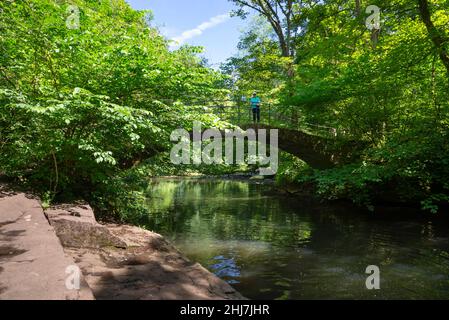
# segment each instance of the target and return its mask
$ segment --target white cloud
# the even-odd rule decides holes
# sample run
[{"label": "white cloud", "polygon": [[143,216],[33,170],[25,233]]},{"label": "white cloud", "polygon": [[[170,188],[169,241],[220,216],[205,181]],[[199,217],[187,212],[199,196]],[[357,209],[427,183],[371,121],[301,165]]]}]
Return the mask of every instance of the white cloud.
[{"label": "white cloud", "polygon": [[166,37],[166,38],[170,38],[170,39],[174,37],[179,33],[179,29],[178,29],[174,27],[171,27],[164,25],[160,26],[158,28],[162,35]]},{"label": "white cloud", "polygon": [[199,36],[206,30],[212,28],[225,22],[230,19],[230,15],[228,13],[226,14],[218,15],[214,17],[213,17],[207,21],[202,23],[195,28],[190,30],[187,30],[181,33],[181,35],[175,37],[170,39],[176,43],[172,46],[179,46],[186,42],[189,39]]}]

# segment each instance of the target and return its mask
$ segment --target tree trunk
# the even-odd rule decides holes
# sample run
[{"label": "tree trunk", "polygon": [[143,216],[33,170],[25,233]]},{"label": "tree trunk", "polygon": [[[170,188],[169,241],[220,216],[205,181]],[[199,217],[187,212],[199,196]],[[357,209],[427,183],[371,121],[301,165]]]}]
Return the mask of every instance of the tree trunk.
[{"label": "tree trunk", "polygon": [[361,13],[361,0],[355,0],[355,13],[356,17],[359,17]]},{"label": "tree trunk", "polygon": [[372,31],[371,36],[371,41],[373,50],[374,49],[376,49],[377,45],[379,39],[380,31],[379,29],[375,29],[375,27]]},{"label": "tree trunk", "polygon": [[290,57],[290,51],[289,46],[286,39],[284,35],[284,32],[280,24],[268,15],[265,15],[270,23],[278,38],[279,42],[279,44],[282,54],[283,57]]},{"label": "tree trunk", "polygon": [[431,39],[434,45],[438,52],[440,59],[444,65],[447,71],[449,77],[449,54],[447,50],[444,46],[444,42],[448,39],[445,40],[439,31],[434,25],[431,19],[431,15],[429,10],[428,1],[426,0],[418,0],[419,6],[419,10],[421,18],[425,25]]},{"label": "tree trunk", "polygon": [[278,32],[280,33],[276,32],[278,34],[279,42],[283,58],[284,57],[290,57],[290,50],[286,40],[282,31]]}]

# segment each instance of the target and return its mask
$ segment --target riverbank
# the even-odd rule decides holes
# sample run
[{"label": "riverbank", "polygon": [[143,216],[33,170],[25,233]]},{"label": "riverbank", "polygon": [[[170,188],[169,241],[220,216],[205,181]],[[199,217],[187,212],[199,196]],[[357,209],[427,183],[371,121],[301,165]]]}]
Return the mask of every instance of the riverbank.
[{"label": "riverbank", "polygon": [[73,258],[64,251],[58,238],[48,222],[38,199],[26,193],[14,192],[0,184],[0,300],[10,299],[19,300],[23,299],[42,300],[90,300],[94,298],[91,290],[82,277],[80,281],[80,289],[69,290],[65,284],[67,267],[75,265]]},{"label": "riverbank", "polygon": [[[101,224],[96,221],[93,211],[87,203],[80,203],[61,205],[49,208],[44,211],[38,198],[23,192],[17,193],[2,184],[0,203],[0,272],[1,276],[0,299],[189,299],[243,299],[241,295],[228,284],[208,271],[199,264],[190,261],[160,235],[134,226],[111,224]],[[69,290],[66,286],[66,267],[77,265],[82,270],[81,289]]]}]

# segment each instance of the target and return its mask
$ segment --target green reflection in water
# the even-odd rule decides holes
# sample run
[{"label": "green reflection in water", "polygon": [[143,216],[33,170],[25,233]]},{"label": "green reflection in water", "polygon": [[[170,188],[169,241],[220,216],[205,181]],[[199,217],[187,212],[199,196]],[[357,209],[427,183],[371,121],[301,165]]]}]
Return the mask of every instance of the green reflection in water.
[{"label": "green reflection in water", "polygon": [[[329,298],[352,299],[388,299],[449,298],[449,246],[447,225],[430,221],[407,219],[379,219],[353,208],[317,205],[313,203],[281,197],[273,193],[272,186],[238,181],[178,179],[171,180],[161,179],[152,181],[147,191],[147,203],[149,214],[143,222],[148,228],[164,235],[192,260],[197,261],[230,283],[246,297],[262,299],[325,299]],[[378,265],[381,270],[381,290],[370,291],[365,288],[366,268],[370,264]]]}]

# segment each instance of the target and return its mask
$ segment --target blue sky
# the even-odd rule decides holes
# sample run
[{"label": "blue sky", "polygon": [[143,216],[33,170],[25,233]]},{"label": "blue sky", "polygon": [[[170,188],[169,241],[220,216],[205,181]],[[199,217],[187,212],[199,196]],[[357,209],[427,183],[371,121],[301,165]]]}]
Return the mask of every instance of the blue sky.
[{"label": "blue sky", "polygon": [[240,32],[244,27],[246,22],[237,17],[229,17],[229,12],[233,9],[233,5],[226,0],[126,0],[135,9],[149,9],[153,11],[154,15],[154,23],[166,37],[177,40],[180,43],[187,43],[193,45],[199,45],[205,47],[204,55],[215,68],[236,52],[236,46],[239,40]]}]

